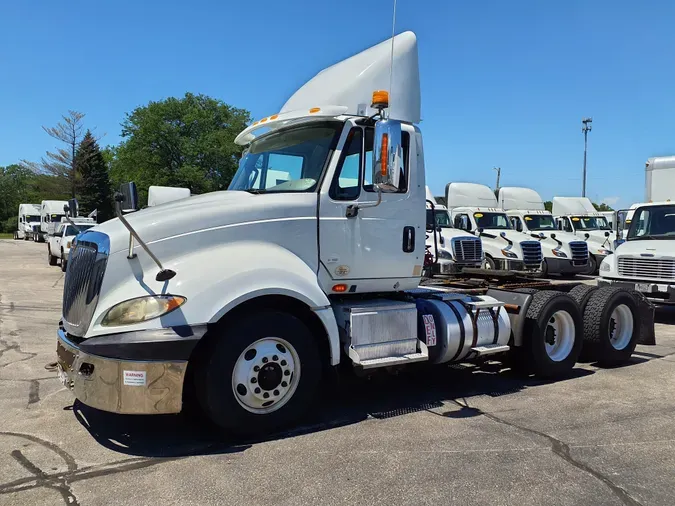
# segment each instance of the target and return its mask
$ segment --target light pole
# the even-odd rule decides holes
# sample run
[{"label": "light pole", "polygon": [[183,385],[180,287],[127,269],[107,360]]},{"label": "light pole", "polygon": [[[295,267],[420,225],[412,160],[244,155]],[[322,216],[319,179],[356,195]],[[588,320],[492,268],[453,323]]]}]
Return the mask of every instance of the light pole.
[{"label": "light pole", "polygon": [[582,119],[582,131],[584,135],[584,148],[583,171],[582,197],[586,197],[586,185],[587,163],[587,140],[588,132],[592,130],[592,118],[588,117]]},{"label": "light pole", "polygon": [[495,192],[498,192],[500,187],[500,180],[501,168],[499,167],[493,167],[493,171],[494,169],[497,173],[496,182]]}]

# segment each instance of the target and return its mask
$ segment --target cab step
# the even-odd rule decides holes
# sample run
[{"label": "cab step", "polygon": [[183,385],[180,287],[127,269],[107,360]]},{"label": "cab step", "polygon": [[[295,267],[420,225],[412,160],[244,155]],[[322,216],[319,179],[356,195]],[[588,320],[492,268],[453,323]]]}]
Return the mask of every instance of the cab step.
[{"label": "cab step", "polygon": [[483,356],[506,352],[510,350],[510,345],[505,345],[494,344],[490,345],[479,346],[471,348],[471,351],[477,356]]},{"label": "cab step", "polygon": [[424,350],[418,353],[410,354],[400,356],[393,356],[367,360],[359,362],[354,361],[354,365],[357,365],[365,369],[403,365],[412,363],[425,361],[428,360],[428,350]]}]

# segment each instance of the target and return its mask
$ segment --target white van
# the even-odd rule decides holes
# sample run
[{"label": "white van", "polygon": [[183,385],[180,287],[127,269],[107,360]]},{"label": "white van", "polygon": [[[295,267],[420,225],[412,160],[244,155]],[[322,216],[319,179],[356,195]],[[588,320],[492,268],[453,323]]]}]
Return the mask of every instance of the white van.
[{"label": "white van", "polygon": [[40,204],[19,204],[18,223],[17,229],[14,234],[14,240],[19,239],[28,240],[29,238],[33,238],[34,234],[40,227]]},{"label": "white van", "polygon": [[37,242],[45,242],[47,236],[53,234],[65,216],[64,206],[68,205],[68,201],[54,200],[43,200],[40,209],[40,230],[35,234],[34,239]]}]

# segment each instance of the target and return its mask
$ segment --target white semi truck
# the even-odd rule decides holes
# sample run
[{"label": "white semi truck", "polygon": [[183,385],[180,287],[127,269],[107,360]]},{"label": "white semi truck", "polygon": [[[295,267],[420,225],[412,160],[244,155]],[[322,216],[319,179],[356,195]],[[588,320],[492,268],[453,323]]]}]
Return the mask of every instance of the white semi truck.
[{"label": "white semi truck", "polygon": [[618,286],[634,289],[642,293],[653,302],[661,304],[675,304],[675,202],[675,156],[648,158],[645,170],[645,198],[646,202],[632,205],[626,212],[623,224],[625,242],[617,247],[614,255],[605,259],[600,267],[600,277],[597,283],[602,286]]},{"label": "white semi truck", "polygon": [[27,240],[33,238],[34,234],[40,227],[40,204],[30,204],[26,203],[19,205],[18,220],[18,227],[14,234],[14,240],[20,239]]},{"label": "white semi truck", "polygon": [[554,197],[552,203],[552,213],[555,217],[558,229],[573,234],[587,242],[589,254],[589,266],[587,272],[595,275],[602,260],[612,253],[617,244],[617,234],[609,224],[607,220],[593,205],[588,197]]},{"label": "white semi truck", "polygon": [[513,230],[509,219],[504,211],[499,207],[497,199],[491,189],[485,185],[470,183],[449,183],[446,187],[446,201],[456,228],[475,234],[481,239],[485,255],[485,264],[488,269],[537,272],[541,271],[542,259],[542,248],[539,241],[525,233]]},{"label": "white semi truck", "polygon": [[454,228],[450,215],[446,207],[438,204],[427,186],[426,193],[426,246],[429,256],[425,266],[434,274],[445,274],[450,275],[460,273],[465,267],[482,268],[485,257],[483,253],[481,240],[473,235],[458,229]]},{"label": "white semi truck", "polygon": [[[440,364],[511,354],[515,364],[543,378],[568,374],[582,349],[587,307],[601,308],[601,326],[589,330],[602,362],[621,363],[629,358],[640,335],[637,325],[623,324],[620,335],[609,331],[613,309],[625,304],[637,323],[640,310],[637,297],[625,290],[597,289],[586,304],[572,293],[490,290],[480,296],[419,287],[425,254],[425,175],[420,116],[420,92],[416,37],[408,31],[326,69],[300,88],[277,113],[250,124],[234,141],[246,148],[229,190],[196,196],[127,214],[136,208],[132,183],[116,196],[118,217],[79,234],[72,248],[64,283],[63,307],[57,342],[59,376],[81,402],[109,412],[142,414],[177,413],[183,409],[183,399],[195,399],[208,416],[225,430],[246,433],[268,433],[297,420],[324,386],[320,378],[344,361],[363,371],[421,362]],[[286,180],[269,184],[266,170],[294,166]],[[391,94],[380,90],[390,85],[390,61],[394,68]]]},{"label": "white semi truck", "polygon": [[34,242],[45,242],[48,236],[53,234],[60,224],[65,216],[64,206],[68,205],[68,201],[52,200],[42,200],[40,207],[40,227],[33,236]]},{"label": "white semi truck", "polygon": [[498,193],[499,206],[505,211],[511,222],[512,227],[518,231],[524,232],[540,242],[543,254],[542,274],[560,274],[564,276],[571,276],[588,271],[588,248],[587,243],[571,233],[557,230],[556,224],[552,214],[545,209],[545,205],[539,194],[532,189],[520,187],[501,187]]}]

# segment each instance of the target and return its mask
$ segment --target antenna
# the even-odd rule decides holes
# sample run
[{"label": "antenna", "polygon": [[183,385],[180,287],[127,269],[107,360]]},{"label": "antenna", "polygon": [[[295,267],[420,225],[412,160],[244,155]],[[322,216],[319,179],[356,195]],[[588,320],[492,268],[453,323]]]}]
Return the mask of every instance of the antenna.
[{"label": "antenna", "polygon": [[394,40],[395,32],[396,12],[396,8],[397,0],[393,0],[393,12],[392,27],[391,48],[390,71],[389,96],[393,98],[392,92],[393,82],[393,73],[394,51]]}]

